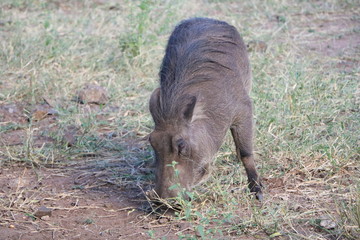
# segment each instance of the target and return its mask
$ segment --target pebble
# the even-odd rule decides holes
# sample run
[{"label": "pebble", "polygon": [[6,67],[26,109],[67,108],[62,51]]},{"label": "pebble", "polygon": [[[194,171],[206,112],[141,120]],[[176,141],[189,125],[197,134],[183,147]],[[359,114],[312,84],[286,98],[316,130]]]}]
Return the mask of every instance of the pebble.
[{"label": "pebble", "polygon": [[89,84],[87,85],[77,93],[77,98],[79,102],[85,104],[85,103],[104,104],[108,101],[107,93],[106,89],[100,86],[93,84]]},{"label": "pebble", "polygon": [[40,206],[42,207],[39,207],[37,211],[34,214],[34,216],[38,218],[42,218],[44,216],[48,216],[50,217],[52,213],[52,209],[48,208],[44,206]]}]

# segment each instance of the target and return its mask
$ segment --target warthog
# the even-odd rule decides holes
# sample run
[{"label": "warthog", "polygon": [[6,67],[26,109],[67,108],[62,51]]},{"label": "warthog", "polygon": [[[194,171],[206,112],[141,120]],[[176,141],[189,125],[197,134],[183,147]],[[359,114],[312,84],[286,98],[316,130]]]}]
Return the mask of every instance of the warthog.
[{"label": "warthog", "polygon": [[258,199],[262,198],[261,188],[253,157],[253,123],[252,102],[249,96],[251,85],[251,71],[245,45],[236,28],[224,22],[206,18],[193,18],[182,22],[178,25],[170,36],[160,71],[160,88],[155,89],[150,98],[149,108],[155,124],[155,129],[148,137],[155,154],[155,192],[162,198],[172,198],[177,196],[179,189],[170,186],[177,184],[188,190],[203,181],[209,173],[211,164],[222,143],[228,129],[230,129],[236,146],[237,158],[242,161],[246,171],[251,192],[255,192]]}]

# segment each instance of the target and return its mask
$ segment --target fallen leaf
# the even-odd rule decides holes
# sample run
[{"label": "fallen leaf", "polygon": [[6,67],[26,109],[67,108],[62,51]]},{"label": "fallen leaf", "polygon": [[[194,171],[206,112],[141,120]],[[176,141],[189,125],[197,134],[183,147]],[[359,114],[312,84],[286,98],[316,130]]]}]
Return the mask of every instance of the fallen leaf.
[{"label": "fallen leaf", "polygon": [[279,232],[276,232],[272,234],[268,237],[270,238],[279,237],[277,236],[281,236],[283,235]]},{"label": "fallen leaf", "polygon": [[36,110],[32,115],[32,119],[36,121],[39,121],[45,118],[48,114],[48,112],[43,110]]}]

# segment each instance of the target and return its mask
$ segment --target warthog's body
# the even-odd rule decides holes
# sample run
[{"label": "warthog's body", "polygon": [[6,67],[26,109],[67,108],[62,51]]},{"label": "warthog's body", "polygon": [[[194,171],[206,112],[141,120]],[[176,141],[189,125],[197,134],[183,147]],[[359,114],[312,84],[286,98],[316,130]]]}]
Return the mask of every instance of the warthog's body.
[{"label": "warthog's body", "polygon": [[[224,22],[211,19],[196,18],[184,21],[176,27],[169,40],[160,73],[160,88],[154,90],[150,100],[150,111],[155,123],[155,129],[150,135],[150,142],[155,152],[156,180],[155,192],[162,198],[168,198],[177,196],[178,190],[169,187],[177,183],[187,189],[201,182],[209,172],[209,167],[222,143],[227,130],[230,128],[236,145],[238,159],[242,161],[246,170],[251,191],[256,192],[258,197],[261,198],[261,191],[253,158],[252,135],[252,104],[249,94],[251,87],[251,72],[245,45],[236,29]],[[175,166],[170,166],[175,161]],[[174,169],[178,170],[176,175]]]}]

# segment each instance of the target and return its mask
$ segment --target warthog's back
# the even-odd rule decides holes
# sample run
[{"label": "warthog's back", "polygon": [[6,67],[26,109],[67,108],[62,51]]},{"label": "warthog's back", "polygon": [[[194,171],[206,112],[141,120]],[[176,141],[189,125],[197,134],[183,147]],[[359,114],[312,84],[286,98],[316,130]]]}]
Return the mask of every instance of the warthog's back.
[{"label": "warthog's back", "polygon": [[184,21],[176,27],[169,40],[160,73],[161,99],[162,117],[166,119],[171,118],[177,111],[177,106],[181,105],[182,96],[192,94],[197,95],[199,100],[205,108],[212,108],[216,106],[225,106],[237,102],[238,98],[247,96],[251,88],[251,74],[245,45],[236,29],[232,26],[224,22],[211,19],[196,18]]}]

